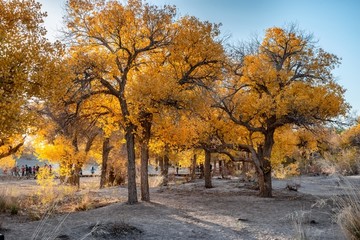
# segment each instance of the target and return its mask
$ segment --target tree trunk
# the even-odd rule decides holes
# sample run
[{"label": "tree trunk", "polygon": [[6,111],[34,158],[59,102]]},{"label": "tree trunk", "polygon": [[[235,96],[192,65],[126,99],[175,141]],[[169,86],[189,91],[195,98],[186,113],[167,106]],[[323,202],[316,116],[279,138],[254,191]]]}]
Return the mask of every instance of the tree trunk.
[{"label": "tree trunk", "polygon": [[191,170],[191,180],[195,180],[196,178],[196,164],[197,156],[198,155],[194,154],[192,159]]},{"label": "tree trunk", "polygon": [[273,140],[275,130],[270,130],[266,132],[264,146],[260,146],[257,154],[260,162],[260,169],[257,170],[258,174],[259,187],[260,191],[259,195],[262,197],[272,197],[272,182],[271,171],[272,171],[270,159],[271,157],[272,148],[274,144],[274,138]]},{"label": "tree trunk", "polygon": [[150,201],[149,185],[148,176],[148,166],[149,154],[148,145],[146,142],[142,142],[141,145],[141,200],[144,201]]},{"label": "tree trunk", "polygon": [[211,159],[211,155],[210,151],[206,150],[205,151],[205,155],[204,172],[205,184],[205,188],[212,188],[211,174],[210,167]]},{"label": "tree trunk", "polygon": [[225,168],[224,170],[225,166],[224,161],[223,160],[219,160],[219,171],[222,179],[226,178],[225,177],[224,174],[225,172]]},{"label": "tree trunk", "polygon": [[104,188],[107,183],[108,185],[107,170],[107,165],[109,154],[112,148],[110,145],[110,139],[109,137],[105,137],[103,140],[102,157],[101,178],[100,176],[100,188]]},{"label": "tree trunk", "polygon": [[213,176],[217,175],[217,161],[215,158],[213,162],[212,172]]},{"label": "tree trunk", "polygon": [[81,166],[77,164],[75,166],[73,180],[74,178],[74,186],[75,184],[78,188],[79,190],[80,188],[80,176]]},{"label": "tree trunk", "polygon": [[134,204],[138,202],[137,196],[136,177],[136,172],[135,151],[135,138],[134,133],[135,127],[133,124],[129,124],[129,126],[127,127],[125,136],[127,148],[128,162],[127,171],[128,169],[128,204]]},{"label": "tree trunk", "polygon": [[149,202],[150,201],[149,182],[148,173],[149,151],[149,141],[151,136],[152,114],[150,113],[142,112],[140,122],[142,127],[142,131],[141,146],[141,200]]},{"label": "tree trunk", "polygon": [[[76,186],[80,189],[80,173],[82,165],[82,164],[80,165],[78,160],[77,160],[73,167],[74,167],[71,176],[71,185]],[[78,133],[75,131],[72,141],[72,144],[75,149],[76,154],[77,153],[79,152],[78,141]]]},{"label": "tree trunk", "polygon": [[128,183],[128,204],[134,204],[138,202],[137,196],[136,179],[135,142],[135,134],[136,126],[131,122],[130,118],[130,113],[128,108],[128,104],[125,95],[125,90],[127,79],[128,69],[126,69],[121,78],[120,85],[120,89],[119,93],[118,98],[120,105],[123,121],[120,125],[124,125],[126,145],[127,149],[128,163],[127,167]]},{"label": "tree trunk", "polygon": [[108,184],[110,184],[112,186],[116,185],[115,182],[116,177],[115,176],[114,167],[112,166],[111,165],[107,179]]},{"label": "tree trunk", "polygon": [[158,156],[157,159],[159,166],[161,175],[162,175],[164,167],[164,161],[163,157]]},{"label": "tree trunk", "polygon": [[[269,166],[267,171],[264,170],[266,169],[265,167],[263,171],[258,172],[259,190],[260,190],[259,195],[259,196],[264,197],[272,197],[272,185],[271,168],[270,163],[266,163],[266,165],[270,165]],[[265,166],[265,163],[264,164]]]},{"label": "tree trunk", "polygon": [[163,184],[161,185],[166,186],[167,186],[169,181],[168,171],[169,167],[169,158],[167,152],[164,156],[163,163],[163,168],[162,172],[163,180]]}]

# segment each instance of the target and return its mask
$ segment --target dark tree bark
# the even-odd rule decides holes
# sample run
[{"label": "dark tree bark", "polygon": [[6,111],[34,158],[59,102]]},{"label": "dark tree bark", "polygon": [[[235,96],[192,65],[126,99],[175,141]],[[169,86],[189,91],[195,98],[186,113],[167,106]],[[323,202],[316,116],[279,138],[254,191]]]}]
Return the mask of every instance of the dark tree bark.
[{"label": "dark tree bark", "polygon": [[128,204],[134,204],[138,202],[137,196],[136,177],[136,173],[135,152],[135,138],[134,134],[135,126],[131,124],[130,123],[128,127],[127,127],[125,136],[127,149],[128,160],[128,164],[127,168],[128,172]]},{"label": "dark tree bark", "polygon": [[112,186],[114,186],[116,177],[115,178],[115,174],[113,166],[111,166],[109,171],[108,178],[108,183]]},{"label": "dark tree bark", "polygon": [[212,170],[213,174],[214,177],[217,173],[217,160],[215,159],[214,158]]},{"label": "dark tree bark", "polygon": [[210,169],[211,157],[211,152],[205,149],[205,155],[204,172],[205,184],[205,188],[212,188],[211,173]]},{"label": "dark tree bark", "polygon": [[163,157],[158,156],[157,159],[159,166],[161,175],[162,175],[164,167],[164,161]]},{"label": "dark tree bark", "polygon": [[164,156],[163,163],[164,163],[162,172],[163,180],[163,184],[161,185],[166,186],[167,186],[169,181],[168,171],[169,167],[169,158],[167,152]]},{"label": "dark tree bark", "polygon": [[195,180],[196,178],[196,164],[197,156],[198,155],[194,154],[192,159],[191,170],[191,180]]},{"label": "dark tree bark", "polygon": [[[0,154],[0,159],[3,158],[4,158],[13,154],[14,154],[23,146],[24,142],[21,142],[19,143],[15,146],[13,146],[15,147],[11,146],[7,149],[8,150]],[[0,146],[2,146],[1,143]]]},{"label": "dark tree bark", "polygon": [[[78,190],[80,187],[80,174],[81,168],[82,166],[78,163],[80,162],[76,162],[73,167],[73,169],[71,179],[71,184],[78,187]],[[79,152],[78,141],[78,132],[76,131],[75,130],[74,135],[72,140],[72,144],[75,149],[75,152]]]},{"label": "dark tree bark", "polygon": [[80,189],[80,174],[82,165],[78,164],[76,164],[74,170],[74,184],[78,187],[76,188]]},{"label": "dark tree bark", "polygon": [[140,142],[141,146],[141,200],[144,201],[150,201],[149,183],[148,178],[148,173],[149,151],[149,142],[151,135],[152,115],[153,114],[149,113],[142,112],[140,121],[142,128],[142,137]]},{"label": "dark tree bark", "polygon": [[103,140],[102,155],[102,164],[101,171],[100,184],[100,188],[104,188],[107,183],[108,185],[107,170],[107,165],[109,154],[112,148],[112,146],[110,146],[110,139],[109,137],[105,137]]},{"label": "dark tree bark", "polygon": [[268,130],[265,135],[265,139],[264,144],[263,146],[259,146],[257,154],[256,153],[254,157],[258,158],[257,161],[261,164],[257,165],[255,163],[256,170],[258,174],[259,188],[260,191],[259,194],[262,197],[272,197],[272,182],[271,171],[272,171],[270,159],[271,155],[272,148],[274,144],[274,138],[273,140],[275,129],[273,130]]},{"label": "dark tree bark", "polygon": [[144,201],[150,201],[149,185],[148,176],[148,170],[149,152],[148,145],[146,142],[142,142],[141,145],[141,200]]},{"label": "dark tree bark", "polygon": [[221,178],[223,178],[224,180],[225,176],[225,164],[223,160],[219,160],[219,166]]}]

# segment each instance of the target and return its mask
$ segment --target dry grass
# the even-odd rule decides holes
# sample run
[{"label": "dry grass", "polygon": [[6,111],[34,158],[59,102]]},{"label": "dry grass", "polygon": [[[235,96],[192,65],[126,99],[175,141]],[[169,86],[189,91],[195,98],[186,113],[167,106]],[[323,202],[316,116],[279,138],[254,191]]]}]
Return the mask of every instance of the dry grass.
[{"label": "dry grass", "polygon": [[360,189],[351,184],[346,178],[340,177],[340,182],[344,190],[344,196],[336,198],[335,201],[337,205],[339,210],[337,216],[337,221],[347,239],[356,240],[360,239]]},{"label": "dry grass", "polygon": [[8,189],[4,189],[0,191],[0,213],[9,213],[12,215],[17,215],[19,211],[20,205],[19,207],[18,201],[15,195],[11,193],[12,192]]},{"label": "dry grass", "polygon": [[307,236],[307,232],[308,230],[305,224],[309,222],[309,216],[310,212],[308,211],[297,211],[290,215],[290,218],[293,223],[294,223],[295,235],[295,239],[298,240],[305,240],[309,239]]},{"label": "dry grass", "polygon": [[60,213],[67,213],[77,211],[84,211],[104,206],[116,202],[123,201],[123,199],[112,197],[107,197],[90,190],[97,190],[99,185],[97,179],[93,178],[82,185],[80,190],[75,187],[55,184],[43,185],[33,185],[23,190],[16,184],[21,184],[21,181],[13,185],[6,185],[6,187],[1,188],[0,184],[0,214],[7,214],[18,215],[32,221],[41,220],[46,215],[52,215]]},{"label": "dry grass", "polygon": [[152,176],[150,177],[149,178],[149,187],[152,188],[161,186],[163,182],[163,176]]}]

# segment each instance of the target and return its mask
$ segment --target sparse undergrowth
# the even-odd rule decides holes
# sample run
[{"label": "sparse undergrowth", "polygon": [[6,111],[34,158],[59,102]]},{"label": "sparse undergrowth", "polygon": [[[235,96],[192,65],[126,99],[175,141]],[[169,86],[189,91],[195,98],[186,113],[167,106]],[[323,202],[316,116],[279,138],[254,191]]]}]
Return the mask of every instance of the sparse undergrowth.
[{"label": "sparse undergrowth", "polygon": [[0,213],[9,213],[12,215],[17,215],[20,207],[18,201],[15,197],[11,196],[8,196],[5,192],[1,192],[0,197]]},{"label": "sparse undergrowth", "polygon": [[45,214],[51,214],[66,213],[78,211],[84,211],[105,206],[112,203],[118,202],[124,200],[116,197],[104,197],[99,194],[95,194],[88,189],[95,186],[85,186],[86,190],[79,190],[75,187],[62,185],[50,184],[48,186],[42,185],[33,187],[30,192],[26,194],[19,192],[18,188],[11,186],[5,187],[7,188],[0,191],[0,214],[13,215],[18,215],[32,221],[40,220]]},{"label": "sparse undergrowth", "polygon": [[344,190],[344,196],[336,198],[336,202],[338,206],[339,210],[337,216],[337,221],[347,239],[354,240],[360,240],[360,189],[350,183],[349,181],[342,177],[340,177],[340,181]]}]

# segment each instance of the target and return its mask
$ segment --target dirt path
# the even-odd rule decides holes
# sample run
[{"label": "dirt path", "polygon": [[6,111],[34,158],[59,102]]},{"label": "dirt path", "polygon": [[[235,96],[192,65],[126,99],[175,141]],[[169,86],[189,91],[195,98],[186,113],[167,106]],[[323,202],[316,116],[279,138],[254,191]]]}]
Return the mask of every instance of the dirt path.
[{"label": "dirt path", "polygon": [[[3,228],[8,229],[4,234],[6,240],[17,239],[251,239],[293,239],[298,235],[297,226],[304,232],[309,239],[343,239],[339,228],[333,221],[333,211],[332,202],[326,197],[285,190],[283,186],[286,182],[282,181],[274,182],[274,198],[270,199],[258,198],[255,190],[251,190],[236,180],[220,180],[214,179],[215,188],[204,190],[202,181],[165,188],[153,188],[151,194],[152,202],[133,205],[118,203],[108,206],[88,211],[53,217],[42,221],[15,224],[11,223],[3,223]],[[126,189],[122,188],[99,191],[95,193],[104,195],[115,194],[126,197]],[[305,190],[307,182],[315,180],[311,178],[303,182]]]}]

